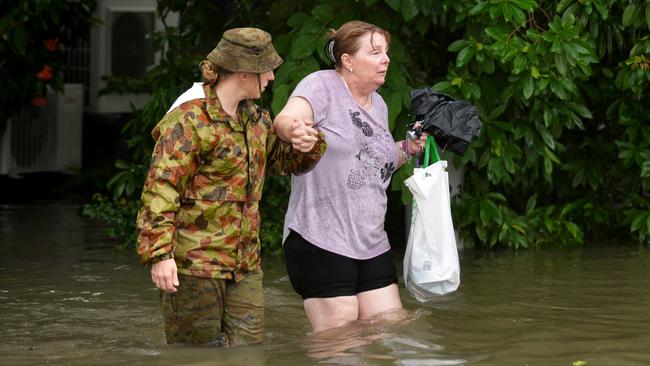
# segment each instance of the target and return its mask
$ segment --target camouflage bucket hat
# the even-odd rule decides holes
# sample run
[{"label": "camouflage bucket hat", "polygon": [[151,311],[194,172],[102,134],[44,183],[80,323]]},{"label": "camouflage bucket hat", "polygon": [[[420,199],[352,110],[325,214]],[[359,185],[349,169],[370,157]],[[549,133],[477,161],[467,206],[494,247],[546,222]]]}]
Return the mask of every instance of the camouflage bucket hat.
[{"label": "camouflage bucket hat", "polygon": [[244,72],[261,73],[273,70],[279,66],[283,61],[274,48],[271,41],[272,39],[270,34],[260,29],[254,28],[234,28],[226,31],[213,51],[208,54],[207,59],[211,62],[230,71],[237,72]]}]

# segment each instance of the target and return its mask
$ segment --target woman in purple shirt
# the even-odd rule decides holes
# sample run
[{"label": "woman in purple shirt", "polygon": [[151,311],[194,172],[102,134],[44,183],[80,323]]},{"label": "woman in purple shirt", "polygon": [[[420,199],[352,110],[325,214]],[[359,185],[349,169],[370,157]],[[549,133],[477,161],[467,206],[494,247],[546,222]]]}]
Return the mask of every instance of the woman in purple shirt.
[{"label": "woman in purple shirt", "polygon": [[284,227],[284,253],[292,287],[303,297],[305,311],[315,333],[346,324],[351,321],[368,318],[390,311],[403,311],[398,290],[396,272],[384,224],[387,205],[386,190],[393,172],[407,161],[411,155],[420,152],[424,141],[403,141],[395,142],[388,128],[386,103],[376,91],[384,82],[390,60],[387,54],[390,42],[390,33],[376,26],[360,21],[350,21],[328,34],[327,53],[335,64],[335,69],[318,71],[307,76],[297,86],[286,105],[275,119],[274,126],[281,136],[288,133],[291,122],[302,121],[323,131],[328,145],[327,151],[316,166],[308,173],[292,177],[290,201]]}]

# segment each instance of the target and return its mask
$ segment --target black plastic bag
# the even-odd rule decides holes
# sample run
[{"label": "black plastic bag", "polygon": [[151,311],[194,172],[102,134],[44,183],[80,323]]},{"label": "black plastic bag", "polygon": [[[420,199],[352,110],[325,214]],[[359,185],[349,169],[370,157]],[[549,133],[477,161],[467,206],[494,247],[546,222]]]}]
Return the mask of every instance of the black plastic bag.
[{"label": "black plastic bag", "polygon": [[443,150],[447,149],[459,155],[463,155],[471,141],[480,134],[481,125],[476,109],[471,103],[461,100],[456,100],[447,95],[433,91],[430,87],[411,90],[411,106],[410,111],[418,121],[422,121],[422,130],[435,137],[438,144]]}]

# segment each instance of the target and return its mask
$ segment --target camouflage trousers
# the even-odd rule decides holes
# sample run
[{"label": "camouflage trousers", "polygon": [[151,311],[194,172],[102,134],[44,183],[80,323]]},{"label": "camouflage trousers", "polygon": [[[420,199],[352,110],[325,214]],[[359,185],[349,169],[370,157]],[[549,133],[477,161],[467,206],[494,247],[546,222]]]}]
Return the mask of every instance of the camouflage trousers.
[{"label": "camouflage trousers", "polygon": [[162,292],[162,311],[165,324],[166,339],[168,344],[180,343],[209,345],[216,346],[235,346],[262,342],[264,335],[264,299],[262,285],[263,273],[259,271],[248,275],[240,281],[196,277],[192,276],[179,276],[179,287],[176,293]]}]

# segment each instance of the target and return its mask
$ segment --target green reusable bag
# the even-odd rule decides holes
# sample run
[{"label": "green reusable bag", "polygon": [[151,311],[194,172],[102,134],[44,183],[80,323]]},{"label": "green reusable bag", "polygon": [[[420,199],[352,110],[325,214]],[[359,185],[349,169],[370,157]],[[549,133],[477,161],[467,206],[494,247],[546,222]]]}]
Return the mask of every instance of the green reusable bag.
[{"label": "green reusable bag", "polygon": [[436,162],[440,161],[440,159],[435,140],[433,136],[429,135],[426,142],[422,167],[426,167]]}]

